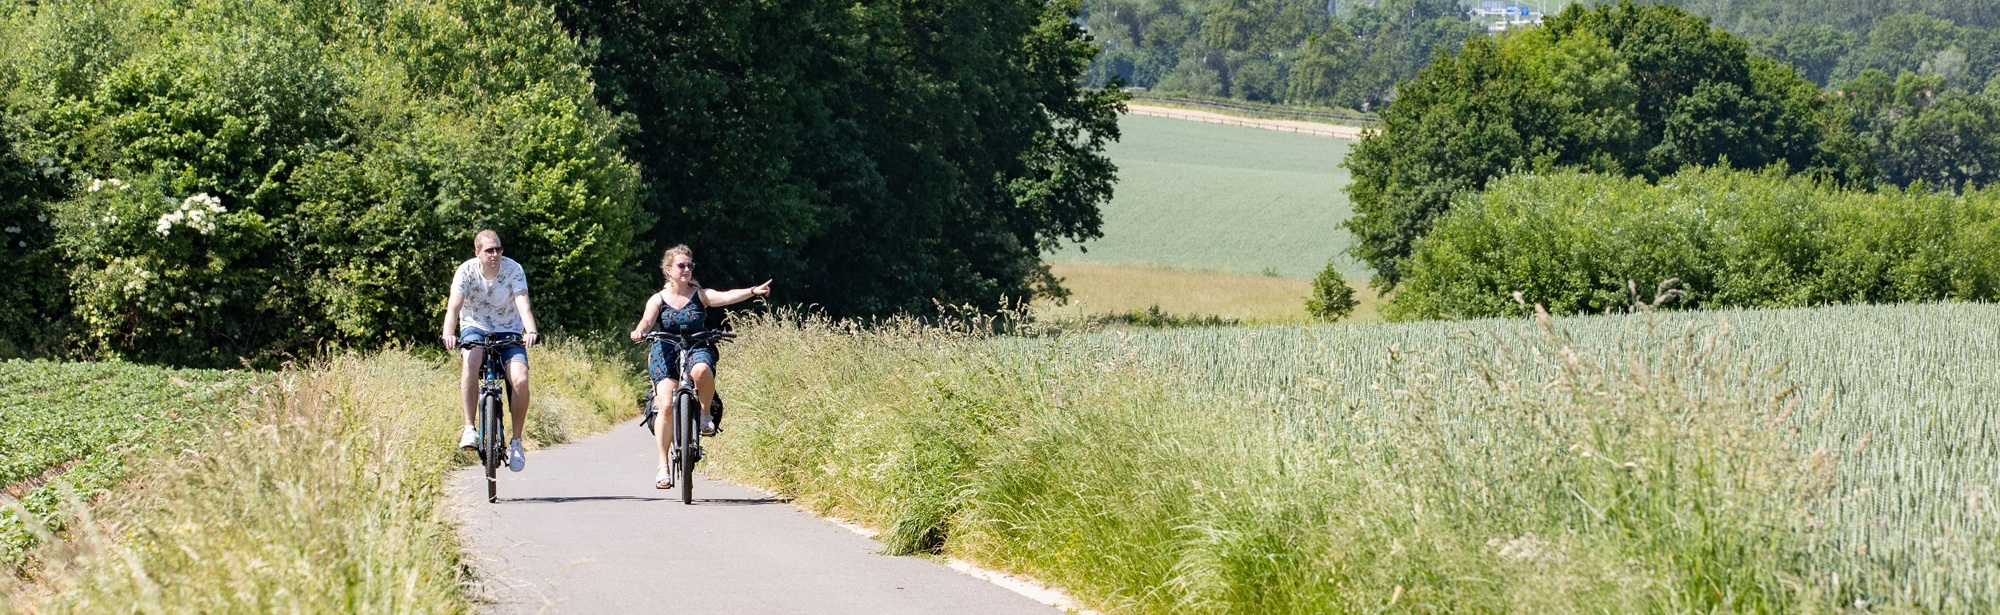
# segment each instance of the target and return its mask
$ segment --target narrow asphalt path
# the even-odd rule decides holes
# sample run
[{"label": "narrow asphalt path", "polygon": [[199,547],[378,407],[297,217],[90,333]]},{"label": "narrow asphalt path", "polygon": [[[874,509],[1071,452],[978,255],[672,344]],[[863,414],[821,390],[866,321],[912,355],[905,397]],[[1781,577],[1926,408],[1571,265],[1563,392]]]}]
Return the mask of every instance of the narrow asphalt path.
[{"label": "narrow asphalt path", "polygon": [[486,503],[483,477],[475,467],[458,472],[451,481],[474,567],[493,613],[1057,613],[1056,609],[926,559],[879,555],[880,544],[755,491],[720,481],[698,480],[693,505],[681,504],[677,493],[652,488],[655,460],[650,436],[634,422],[627,422],[602,435],[530,454],[525,472],[501,470],[499,503]]}]

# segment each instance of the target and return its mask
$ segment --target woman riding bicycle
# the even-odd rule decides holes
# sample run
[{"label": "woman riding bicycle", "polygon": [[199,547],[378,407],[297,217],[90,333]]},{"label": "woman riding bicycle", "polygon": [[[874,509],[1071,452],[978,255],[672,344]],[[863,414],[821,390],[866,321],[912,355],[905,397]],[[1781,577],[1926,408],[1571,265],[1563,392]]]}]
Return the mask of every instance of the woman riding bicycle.
[{"label": "woman riding bicycle", "polygon": [[[692,250],[684,245],[677,245],[664,252],[660,267],[666,279],[665,289],[648,298],[642,317],[629,336],[634,342],[640,341],[657,325],[662,331],[685,334],[696,333],[707,329],[707,308],[728,306],[756,296],[769,296],[771,281],[750,288],[722,291],[701,288],[693,278]],[[653,342],[647,367],[654,387],[654,410],[664,416],[671,415],[668,405],[679,383],[676,379],[680,373],[677,350],[662,342]],[[701,406],[700,433],[704,436],[714,435],[714,424],[710,406],[714,393],[714,368],[718,354],[712,343],[689,350],[689,373],[696,386]],[[655,487],[666,490],[674,485],[669,466],[669,451],[677,424],[668,428],[656,430],[659,466]]]}]

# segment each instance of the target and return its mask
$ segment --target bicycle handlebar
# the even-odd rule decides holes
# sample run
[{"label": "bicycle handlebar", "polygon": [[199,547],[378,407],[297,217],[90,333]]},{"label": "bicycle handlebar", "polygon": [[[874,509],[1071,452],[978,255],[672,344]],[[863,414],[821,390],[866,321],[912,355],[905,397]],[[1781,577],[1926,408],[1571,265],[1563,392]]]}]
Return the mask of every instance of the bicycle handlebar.
[{"label": "bicycle handlebar", "polygon": [[496,349],[521,346],[525,345],[519,337],[505,339],[495,340],[459,341],[456,345],[459,348],[477,347],[491,349]]}]

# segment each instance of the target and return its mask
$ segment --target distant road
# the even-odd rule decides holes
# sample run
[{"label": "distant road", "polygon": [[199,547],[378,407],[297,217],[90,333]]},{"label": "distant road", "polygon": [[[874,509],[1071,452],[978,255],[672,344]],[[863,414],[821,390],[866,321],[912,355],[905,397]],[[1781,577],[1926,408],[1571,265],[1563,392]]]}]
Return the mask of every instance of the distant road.
[{"label": "distant road", "polygon": [[1247,118],[1203,111],[1127,103],[1128,112],[1132,114],[1246,127],[1326,137],[1357,140],[1369,129],[1364,128],[1303,121]]},{"label": "distant road", "polygon": [[736,485],[704,480],[697,482],[695,505],[684,505],[652,485],[655,463],[651,436],[629,421],[603,435],[530,454],[527,470],[519,474],[501,471],[500,503],[484,502],[484,476],[471,467],[453,476],[454,501],[465,524],[472,563],[489,602],[482,610],[491,613],[937,613],[1056,614],[1058,610],[924,558],[880,556],[880,543],[814,517],[790,505]]}]

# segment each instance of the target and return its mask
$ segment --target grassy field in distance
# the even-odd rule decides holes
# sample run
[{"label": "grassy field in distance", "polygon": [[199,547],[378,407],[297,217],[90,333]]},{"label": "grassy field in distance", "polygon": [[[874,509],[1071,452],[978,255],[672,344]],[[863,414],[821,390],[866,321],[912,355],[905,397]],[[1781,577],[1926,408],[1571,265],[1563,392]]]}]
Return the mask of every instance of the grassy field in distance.
[{"label": "grassy field in distance", "polygon": [[1342,253],[1352,243],[1349,234],[1338,225],[1352,214],[1343,188],[1350,181],[1348,171],[1339,167],[1353,141],[1161,118],[1129,115],[1119,118],[1124,138],[1107,149],[1120,171],[1114,199],[1103,206],[1104,238],[1085,243],[1086,252],[1072,245],[1047,256],[1051,262],[1137,263],[1176,268],[1305,279],[1315,275],[1330,259],[1339,258],[1342,273],[1352,280],[1365,280],[1372,272]]},{"label": "grassy field in distance", "polygon": [[[1042,301],[1035,306],[1041,316],[1078,317],[1093,314],[1142,312],[1155,305],[1165,314],[1216,316],[1252,324],[1306,322],[1304,300],[1311,287],[1307,279],[1216,272],[1119,263],[1055,262],[1051,268],[1073,295],[1064,306]],[[1366,285],[1357,285],[1357,297],[1362,302],[1348,322],[1381,321],[1378,299]]]}]

